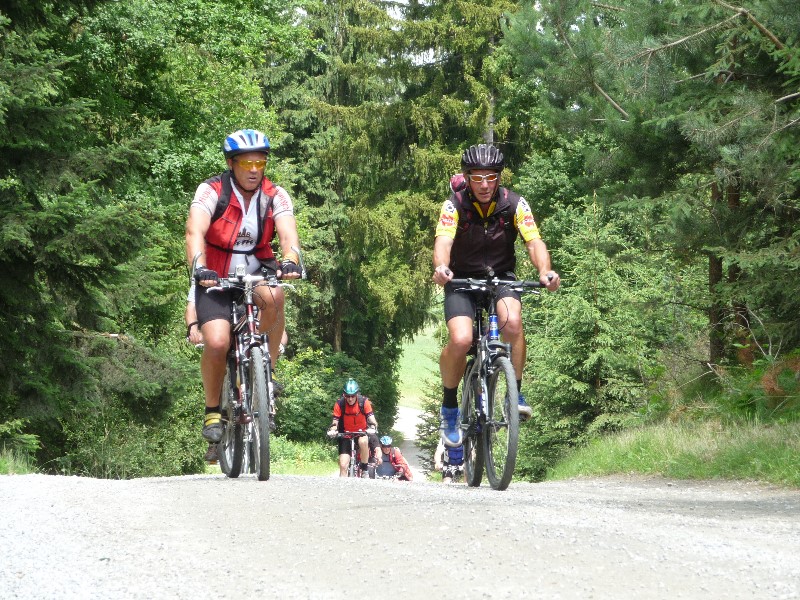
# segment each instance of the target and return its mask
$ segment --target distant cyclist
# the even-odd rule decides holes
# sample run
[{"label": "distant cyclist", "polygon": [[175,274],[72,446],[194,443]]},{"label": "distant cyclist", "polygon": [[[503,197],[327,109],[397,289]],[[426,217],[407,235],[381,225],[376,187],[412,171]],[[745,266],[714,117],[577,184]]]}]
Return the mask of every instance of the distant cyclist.
[{"label": "distant cyclist", "polygon": [[[377,433],[378,425],[370,399],[360,393],[360,388],[355,379],[349,378],[345,384],[343,393],[333,406],[333,420],[328,432],[328,437],[335,438],[338,433],[348,433],[366,431],[368,435],[358,437],[357,441],[361,473],[363,478],[368,477],[368,471],[369,463],[375,463],[374,449],[377,445]],[[351,448],[349,439],[339,438],[339,459],[340,477],[346,477],[350,460]]]},{"label": "distant cyclist", "polygon": [[[443,402],[441,410],[441,435],[443,444],[454,447],[462,444],[462,431],[460,427],[457,389],[466,367],[466,358],[473,341],[474,296],[454,290],[450,280],[456,278],[497,276],[516,280],[514,272],[516,265],[514,242],[521,235],[531,261],[538,271],[540,281],[552,292],[560,286],[559,275],[551,269],[550,255],[540,235],[529,206],[521,196],[500,185],[500,175],[504,167],[504,155],[492,144],[480,144],[468,147],[462,155],[461,164],[466,183],[464,188],[453,192],[443,204],[435,234],[433,254],[433,282],[444,287],[444,308],[449,338],[439,358],[443,389]],[[497,302],[497,312],[503,340],[512,345],[511,359],[520,385],[526,354],[524,332],[522,326],[520,296],[515,292],[505,291]],[[532,412],[521,393],[518,408],[521,420],[529,418]]]},{"label": "distant cyclist", "polygon": [[[206,294],[206,288],[217,285],[220,277],[226,277],[238,266],[244,266],[246,273],[253,274],[262,271],[288,279],[300,277],[299,256],[293,249],[300,246],[291,198],[284,189],[273,184],[264,174],[270,150],[270,143],[264,134],[251,128],[230,133],[223,142],[223,151],[229,170],[200,184],[191,204],[186,225],[186,254],[190,264],[199,256],[193,276],[196,283],[195,304],[199,329],[204,345],[201,361],[201,370],[205,399],[205,417],[202,432],[204,438],[212,443],[219,442],[223,431],[219,404],[231,334],[229,321],[231,301],[238,292],[229,290]],[[256,288],[254,298],[260,310],[260,332],[270,332],[269,349],[273,361],[277,360],[284,327],[284,295],[281,289],[261,285]],[[276,231],[283,259],[279,266],[270,244]]]},{"label": "distant cyclist", "polygon": [[442,472],[442,483],[452,483],[463,470],[463,445],[452,447],[446,446],[440,438],[434,456],[434,470]]},{"label": "distant cyclist", "polygon": [[398,448],[392,446],[392,438],[387,435],[380,437],[381,460],[376,469],[376,475],[379,477],[396,477],[401,480],[409,482],[413,480],[413,475],[407,462]]}]

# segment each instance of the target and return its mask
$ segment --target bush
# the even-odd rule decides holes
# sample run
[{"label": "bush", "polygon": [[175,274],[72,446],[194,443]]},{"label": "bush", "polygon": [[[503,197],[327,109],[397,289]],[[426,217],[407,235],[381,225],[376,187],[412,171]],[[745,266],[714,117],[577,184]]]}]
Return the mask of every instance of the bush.
[{"label": "bush", "polygon": [[331,423],[333,405],[342,393],[344,383],[350,376],[357,380],[363,394],[371,398],[379,425],[382,430],[388,430],[393,422],[395,406],[390,402],[383,402],[373,396],[371,390],[379,389],[377,379],[360,363],[344,354],[320,350],[306,349],[296,354],[291,361],[283,360],[279,361],[275,377],[285,385],[284,393],[277,399],[277,429],[291,441],[320,441]]}]

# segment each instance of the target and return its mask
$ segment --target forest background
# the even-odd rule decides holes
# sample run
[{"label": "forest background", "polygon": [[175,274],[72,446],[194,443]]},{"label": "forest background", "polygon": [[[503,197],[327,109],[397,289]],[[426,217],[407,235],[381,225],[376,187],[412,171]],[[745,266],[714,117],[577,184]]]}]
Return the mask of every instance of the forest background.
[{"label": "forest background", "polygon": [[[289,295],[290,350],[277,374],[287,387],[279,408],[278,428],[287,441],[304,443],[320,439],[345,377],[354,376],[377,402],[379,423],[392,426],[399,394],[397,375],[401,344],[440,316],[430,278],[434,225],[464,147],[487,140],[499,144],[508,161],[502,180],[529,200],[563,282],[562,290],[527,303],[524,315],[529,348],[523,390],[536,413],[523,429],[517,475],[536,480],[566,451],[613,432],[661,422],[748,423],[779,430],[799,450],[800,295],[799,252],[800,6],[795,0],[701,1],[471,0],[419,2],[281,0],[67,0],[60,2],[5,0],[0,7],[0,393],[0,438],[7,450],[30,455],[44,471],[115,477],[201,472],[199,356],[184,340],[183,312],[189,279],[184,254],[184,222],[196,185],[225,168],[219,147],[226,133],[247,126],[266,131],[274,148],[266,174],[293,196],[310,280]],[[428,446],[435,439],[437,390],[433,390],[423,434]],[[517,275],[536,276],[524,257]]]}]

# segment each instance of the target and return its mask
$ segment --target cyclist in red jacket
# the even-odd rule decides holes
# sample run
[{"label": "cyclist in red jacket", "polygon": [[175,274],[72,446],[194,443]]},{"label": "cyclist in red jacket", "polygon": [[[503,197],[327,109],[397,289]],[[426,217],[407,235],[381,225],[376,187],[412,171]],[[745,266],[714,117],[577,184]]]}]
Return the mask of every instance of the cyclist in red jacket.
[{"label": "cyclist in red jacket", "polygon": [[[243,129],[230,134],[223,142],[223,151],[229,170],[200,184],[191,204],[186,225],[186,253],[190,265],[199,254],[193,275],[196,282],[195,304],[199,329],[204,343],[201,368],[205,399],[205,418],[202,434],[211,443],[219,442],[223,432],[219,403],[221,388],[226,369],[226,358],[230,345],[230,305],[235,291],[221,291],[206,293],[206,288],[216,285],[220,276],[225,277],[239,265],[244,265],[247,274],[253,274],[263,269],[284,279],[300,278],[299,255],[294,249],[300,246],[291,198],[284,189],[272,183],[264,174],[271,145],[263,133],[252,129]],[[284,328],[284,294],[280,288],[259,285],[254,296],[260,310],[260,332],[269,332],[269,348],[273,363],[277,358]],[[277,233],[282,259],[279,266],[270,244],[273,233]]]},{"label": "cyclist in red jacket", "polygon": [[376,469],[376,475],[380,477],[391,477],[396,476],[398,479],[409,482],[413,480],[413,475],[407,462],[398,448],[392,446],[392,438],[387,435],[380,437],[380,445],[382,456],[382,460],[378,465]]},{"label": "cyclist in red jacket", "polygon": [[[333,407],[333,421],[327,433],[329,438],[335,438],[338,433],[358,432],[363,431],[367,432],[366,436],[358,437],[357,442],[361,473],[364,478],[368,477],[369,462],[374,464],[373,449],[377,444],[376,433],[378,426],[370,399],[360,393],[360,389],[356,380],[350,378],[345,384],[342,396],[336,402]],[[339,438],[339,457],[340,477],[346,477],[351,455],[350,440]]]}]

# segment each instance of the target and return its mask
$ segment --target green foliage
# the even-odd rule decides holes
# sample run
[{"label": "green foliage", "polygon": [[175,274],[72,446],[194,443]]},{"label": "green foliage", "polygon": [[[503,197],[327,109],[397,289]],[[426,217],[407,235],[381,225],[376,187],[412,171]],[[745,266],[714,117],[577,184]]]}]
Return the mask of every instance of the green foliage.
[{"label": "green foliage", "polygon": [[[556,131],[566,136],[592,131],[610,141],[595,153],[588,175],[608,191],[603,200],[614,204],[634,195],[645,198],[663,216],[655,231],[679,258],[698,261],[703,254],[721,262],[721,273],[711,276],[709,305],[719,307],[710,324],[713,339],[724,344],[720,353],[712,343],[712,362],[731,358],[740,339],[780,338],[792,347],[797,346],[797,256],[791,250],[797,243],[798,192],[796,106],[786,94],[797,71],[787,44],[796,44],[797,6],[786,2],[751,2],[749,18],[738,18],[732,8],[721,3],[705,7],[688,4],[635,2],[621,11],[583,0],[554,0],[527,7],[510,21],[504,51],[515,58],[518,76],[541,81],[536,94],[542,115]],[[760,324],[749,318],[750,328],[743,331],[741,306],[759,316]]]},{"label": "green foliage", "polygon": [[733,479],[757,481],[793,487],[800,487],[800,427],[797,422],[768,426],[758,422],[722,425],[718,422],[708,422],[670,424],[632,429],[622,433],[595,440],[570,455],[548,474],[549,478],[560,479],[583,475],[603,475],[634,472],[652,474],[679,479]]},{"label": "green foliage", "polygon": [[142,420],[122,398],[106,394],[98,401],[79,403],[62,421],[68,451],[45,467],[58,472],[96,477],[123,479],[148,476],[171,476],[200,472],[205,468],[202,459],[206,444],[198,434],[201,423],[201,410],[197,398],[182,398],[168,404],[159,418]]},{"label": "green foliage", "polygon": [[5,451],[9,451],[18,455],[32,456],[40,447],[40,443],[37,436],[33,434],[24,433],[23,429],[26,425],[25,421],[20,419],[17,419],[0,424],[0,447]]},{"label": "green foliage", "polygon": [[338,450],[335,444],[328,442],[305,442],[301,443],[290,440],[283,436],[270,436],[270,457],[274,467],[282,472],[291,467],[301,471],[310,465],[325,464],[328,471],[338,470]]},{"label": "green foliage", "polygon": [[381,378],[375,376],[372,371],[344,353],[336,353],[329,350],[316,350],[308,349],[297,353],[291,361],[279,361],[275,377],[285,385],[285,392],[279,397],[276,420],[278,429],[288,440],[307,442],[322,440],[331,422],[334,404],[342,394],[344,383],[352,376],[359,384],[361,393],[371,399],[380,431],[388,431],[394,422],[396,406],[392,401],[372,391],[380,389]]}]

